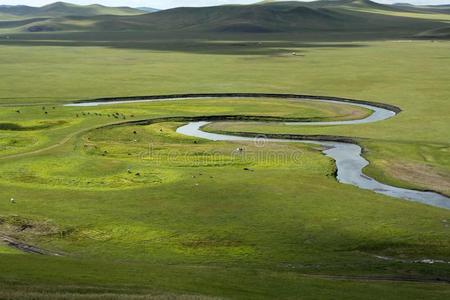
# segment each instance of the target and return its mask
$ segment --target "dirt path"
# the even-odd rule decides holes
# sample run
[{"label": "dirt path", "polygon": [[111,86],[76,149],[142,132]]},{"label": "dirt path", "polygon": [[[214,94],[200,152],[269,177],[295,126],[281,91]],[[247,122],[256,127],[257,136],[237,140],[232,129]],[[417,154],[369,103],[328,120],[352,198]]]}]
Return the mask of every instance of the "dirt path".
[{"label": "dirt path", "polygon": [[3,156],[0,157],[0,160],[3,160],[23,157],[36,154],[39,154],[58,147],[64,145],[74,137],[78,135],[100,127],[113,125],[117,123],[116,121],[115,123],[99,124],[95,126],[92,126],[88,128],[81,129],[77,131],[71,133],[66,136],[61,140],[55,144],[50,145],[46,147],[26,152],[14,154]]}]

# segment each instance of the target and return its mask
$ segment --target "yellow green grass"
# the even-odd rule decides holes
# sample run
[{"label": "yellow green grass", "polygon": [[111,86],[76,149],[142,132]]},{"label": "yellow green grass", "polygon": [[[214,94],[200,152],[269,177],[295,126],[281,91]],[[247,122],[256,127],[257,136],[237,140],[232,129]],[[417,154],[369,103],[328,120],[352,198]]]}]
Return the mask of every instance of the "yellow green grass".
[{"label": "yellow green grass", "polygon": [[[188,295],[245,299],[296,298],[382,298],[441,299],[449,296],[448,285],[425,281],[448,277],[449,265],[444,263],[427,264],[412,262],[426,258],[450,261],[449,227],[450,213],[446,210],[391,198],[338,183],[333,176],[334,164],[313,145],[269,144],[262,149],[251,143],[210,142],[178,135],[174,130],[183,122],[168,122],[149,125],[94,129],[102,125],[132,120],[173,116],[244,115],[298,118],[344,119],[366,115],[367,111],[352,107],[269,99],[216,99],[147,103],[92,107],[63,107],[70,99],[187,92],[274,92],[330,95],[390,103],[401,107],[404,111],[390,120],[366,125],[333,127],[299,127],[261,123],[216,123],[209,130],[246,131],[341,135],[355,137],[368,151],[364,154],[374,164],[366,171],[378,179],[401,185],[448,191],[427,175],[439,172],[444,179],[449,177],[448,147],[449,73],[449,42],[354,42],[351,47],[314,45],[310,47],[284,46],[274,55],[213,52],[200,54],[186,47],[161,51],[94,47],[2,46],[0,52],[7,60],[2,60],[0,85],[2,92],[1,123],[18,125],[0,131],[0,232],[37,246],[60,253],[64,257],[49,257],[25,254],[0,246],[0,297],[22,298],[63,296],[73,300],[81,294],[96,298],[102,295]],[[393,176],[392,161],[414,166],[428,174],[407,180]],[[246,147],[246,156],[237,156],[233,151],[238,147]],[[413,278],[422,282],[396,282]],[[304,56],[288,55],[293,49]],[[394,260],[376,258],[384,255]]]},{"label": "yellow green grass", "polygon": [[107,124],[140,119],[170,116],[226,115],[256,115],[262,117],[273,117],[308,120],[340,120],[361,118],[370,114],[369,110],[353,106],[331,105],[318,102],[304,101],[257,99],[228,99],[211,99],[164,102],[153,102],[150,110],[147,104],[136,103],[95,107],[65,107],[57,105],[45,105],[13,107],[6,107],[0,111],[1,120],[0,125],[0,135],[2,139],[0,143],[0,155],[5,157],[9,154],[15,154],[37,150],[54,145],[84,131]]},{"label": "yellow green grass", "polygon": [[354,11],[368,13],[385,15],[392,16],[411,18],[423,19],[430,20],[437,20],[445,22],[450,22],[450,16],[449,14],[434,12],[435,13],[427,12],[429,13],[421,12],[396,11],[385,10],[381,9],[376,9],[370,8],[372,9],[363,8],[349,7],[348,9]]}]

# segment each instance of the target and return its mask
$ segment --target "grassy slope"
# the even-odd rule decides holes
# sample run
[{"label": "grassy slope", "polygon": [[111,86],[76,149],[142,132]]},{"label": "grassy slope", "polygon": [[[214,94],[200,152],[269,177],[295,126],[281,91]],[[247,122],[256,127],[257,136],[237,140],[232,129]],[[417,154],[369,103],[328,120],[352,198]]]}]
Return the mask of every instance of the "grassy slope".
[{"label": "grassy slope", "polygon": [[[275,145],[264,148],[264,153],[301,153],[300,160],[291,155],[262,160],[256,148],[249,144],[253,154],[240,162],[228,154],[240,144],[200,142],[178,136],[173,131],[177,124],[169,123],[136,128],[127,127],[83,133],[62,146],[45,153],[2,161],[0,208],[3,216],[19,215],[13,225],[8,217],[2,225],[19,237],[47,248],[69,253],[67,259],[0,253],[2,293],[23,299],[22,291],[45,291],[60,293],[162,293],[216,295],[237,298],[399,298],[448,298],[449,286],[418,283],[339,281],[301,275],[306,274],[374,275],[431,278],[446,276],[449,265],[383,261],[372,255],[384,255],[409,260],[428,258],[449,260],[448,211],[390,198],[336,183],[332,176],[332,163],[311,147],[298,145]],[[401,157],[403,161],[429,165],[448,174],[448,126],[447,117],[448,81],[448,42],[433,43],[425,41],[302,45],[293,42],[257,43],[234,42],[219,45],[155,43],[128,43],[124,49],[96,47],[2,46],[0,50],[6,59],[0,67],[2,103],[12,105],[1,110],[2,121],[17,122],[16,109],[21,109],[20,125],[35,126],[47,118],[69,121],[41,132],[0,132],[9,139],[14,136],[22,147],[10,146],[9,153],[36,147],[27,138],[38,139],[39,147],[53,143],[71,132],[115,119],[96,116],[73,117],[75,109],[45,104],[50,114],[44,116],[41,107],[17,107],[18,103],[60,102],[93,97],[184,92],[268,91],[333,95],[393,103],[405,109],[400,115],[389,121],[354,127],[303,128],[266,125],[241,125],[235,128],[266,131],[338,134],[364,138],[375,167],[371,172],[387,170],[380,160]],[[290,115],[290,108],[266,103],[259,106],[239,101],[230,106],[216,102],[212,105],[169,103],[93,108],[89,112],[111,113],[117,111],[138,117],[165,114],[236,113],[266,114],[275,110]],[[330,111],[299,105],[298,114],[330,116]],[[16,224],[35,224],[34,228],[18,233]],[[17,205],[9,204],[11,195],[17,199]],[[244,166],[256,171],[245,172]]]},{"label": "grassy slope", "polygon": [[[327,274],[439,277],[449,272],[445,264],[425,265],[384,261],[374,258],[374,254],[413,259],[428,257],[447,259],[448,250],[446,221],[449,217],[447,211],[391,199],[337,183],[330,175],[333,171],[331,162],[309,147],[298,145],[273,145],[260,149],[248,143],[246,159],[233,159],[229,154],[238,145],[227,143],[202,142],[194,144],[193,139],[180,137],[171,131],[180,124],[170,123],[94,131],[48,153],[3,163],[2,198],[16,197],[17,205],[1,202],[3,215],[18,215],[14,222],[4,219],[3,223],[10,227],[14,224],[34,224],[30,229],[19,232],[13,230],[13,235],[50,249],[68,253],[68,258],[54,259],[15,255],[1,256],[3,284],[10,290],[14,281],[26,281],[31,285],[65,285],[69,279],[73,287],[58,287],[64,291],[92,285],[106,289],[119,286],[137,285],[134,292],[147,288],[154,292],[195,293],[239,297],[295,297],[300,292],[307,297],[333,297],[342,292],[342,284],[348,284],[350,297],[358,297],[362,286],[371,290],[376,298],[391,292],[394,287],[387,283],[346,283],[303,277],[302,273]],[[447,289],[435,290],[419,283],[397,291],[400,295],[411,297],[440,297]],[[272,153],[283,153],[282,159],[273,159]],[[288,153],[300,153],[300,160],[296,160]],[[242,171],[243,166],[251,168],[254,172]],[[133,174],[127,174],[126,168],[132,168]],[[417,216],[413,220],[405,210]],[[149,141],[152,145],[151,152],[147,153]],[[115,269],[106,274],[112,263]],[[14,172],[23,177],[13,178]],[[134,172],[141,172],[138,179]]]},{"label": "grassy slope", "polygon": [[9,17],[15,19],[23,19],[41,17],[53,17],[76,16],[84,16],[109,15],[135,15],[145,13],[139,10],[127,7],[110,7],[99,5],[77,5],[69,3],[59,2],[39,7],[20,6],[4,7],[0,7],[0,16]]},{"label": "grassy slope", "polygon": [[[208,299],[200,296],[188,298],[183,298],[182,295],[220,295],[227,298],[240,299],[268,299],[279,298],[290,299],[294,298],[311,299],[378,299],[382,297],[386,299],[401,299],[405,298],[416,299],[442,299],[448,297],[448,290],[445,285],[434,284],[429,286],[415,283],[391,283],[382,281],[375,283],[362,281],[358,282],[339,280],[324,280],[313,277],[302,276],[292,272],[265,272],[261,270],[249,271],[231,268],[199,268],[195,270],[188,267],[166,266],[134,264],[123,264],[113,267],[96,262],[88,261],[81,263],[77,261],[67,261],[63,259],[53,260],[43,257],[23,257],[19,259],[13,256],[7,264],[2,264],[2,270],[23,276],[22,270],[29,269],[35,269],[36,273],[27,275],[28,285],[17,285],[14,289],[8,281],[2,283],[2,294],[14,299],[84,299],[89,297],[96,299],[103,297],[109,299],[115,299],[113,295],[120,299],[136,299],[132,296],[145,295],[156,295],[155,299]],[[44,288],[40,284],[39,277],[41,273],[45,275],[47,282],[52,285]],[[63,286],[59,284],[71,281],[71,286]],[[176,283],[168,278],[178,278]],[[92,282],[98,282],[97,286],[92,286]],[[88,277],[85,270],[91,270]],[[124,283],[132,283],[128,286],[123,286]],[[73,271],[68,275],[67,270]],[[85,274],[84,278],[78,274]],[[78,297],[72,295],[78,293]]]},{"label": "grassy slope", "polygon": [[[393,6],[381,5],[367,1],[339,1],[337,2],[317,2],[310,3],[298,2],[281,2],[239,6],[233,5],[198,8],[177,8],[150,14],[143,14],[135,16],[111,16],[97,16],[101,14],[106,14],[105,7],[94,9],[94,7],[75,7],[59,4],[49,8],[57,17],[77,15],[79,17],[55,18],[44,21],[31,21],[25,25],[17,24],[15,28],[7,27],[0,23],[1,32],[10,33],[37,31],[49,32],[56,31],[94,31],[99,32],[122,31],[167,32],[200,33],[230,34],[235,33],[278,33],[282,32],[310,34],[319,32],[331,37],[339,33],[348,37],[357,34],[366,38],[376,38],[380,39],[389,38],[411,37],[420,33],[445,26],[450,18],[448,14],[424,10],[413,11],[403,10]],[[49,16],[43,8],[43,12],[35,12],[32,17]]]}]

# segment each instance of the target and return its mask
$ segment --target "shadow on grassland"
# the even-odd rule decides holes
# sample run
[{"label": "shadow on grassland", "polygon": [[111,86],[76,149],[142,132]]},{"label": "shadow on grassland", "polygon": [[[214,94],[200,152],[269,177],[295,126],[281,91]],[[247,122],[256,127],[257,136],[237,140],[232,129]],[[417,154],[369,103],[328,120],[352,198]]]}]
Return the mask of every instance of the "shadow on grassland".
[{"label": "shadow on grassland", "polygon": [[301,53],[302,49],[315,48],[325,48],[329,49],[346,48],[365,47],[365,44],[337,39],[332,39],[327,42],[293,36],[277,35],[244,35],[234,36],[230,35],[216,36],[179,36],[175,34],[165,37],[158,34],[152,35],[144,33],[135,33],[131,32],[125,33],[103,33],[99,34],[82,32],[73,32],[71,33],[20,34],[5,36],[0,36],[0,45],[22,46],[26,47],[39,46],[80,47],[103,47],[125,49],[184,52],[198,54],[251,55],[280,55],[292,52]]}]

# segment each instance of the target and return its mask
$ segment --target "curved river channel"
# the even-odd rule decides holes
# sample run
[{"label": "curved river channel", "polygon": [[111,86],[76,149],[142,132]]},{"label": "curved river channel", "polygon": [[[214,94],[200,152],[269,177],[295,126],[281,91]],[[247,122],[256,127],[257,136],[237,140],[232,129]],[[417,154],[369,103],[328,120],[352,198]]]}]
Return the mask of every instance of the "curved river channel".
[{"label": "curved river channel", "polygon": [[[406,189],[392,186],[379,182],[374,179],[367,176],[363,173],[363,169],[370,163],[361,156],[362,149],[358,144],[340,142],[323,140],[319,141],[315,140],[264,138],[268,141],[273,142],[294,142],[320,145],[324,147],[323,153],[335,161],[337,168],[337,179],[340,183],[353,185],[363,189],[370,190],[374,192],[397,198],[414,201],[441,208],[450,209],[450,198],[434,192],[429,192]],[[199,94],[199,96],[191,95],[186,95],[160,96],[149,96],[150,99],[141,99],[127,98],[123,100],[119,99],[100,99],[69,104],[66,106],[90,106],[136,102],[161,101],[166,101],[225,97],[230,98],[263,97],[273,97],[291,100],[314,101],[352,105],[370,109],[373,113],[364,119],[343,121],[321,122],[288,122],[284,124],[296,126],[329,125],[352,125],[376,122],[391,118],[396,115],[396,111],[387,105],[366,102],[366,101],[343,99],[332,97],[311,96],[275,94],[238,94],[231,95],[229,94],[217,94],[213,95]],[[254,141],[254,138],[234,135],[204,132],[201,128],[211,122],[205,121],[196,121],[187,124],[178,128],[177,132],[184,135],[201,138],[214,141]]]}]

